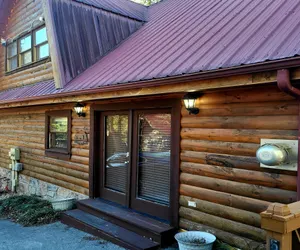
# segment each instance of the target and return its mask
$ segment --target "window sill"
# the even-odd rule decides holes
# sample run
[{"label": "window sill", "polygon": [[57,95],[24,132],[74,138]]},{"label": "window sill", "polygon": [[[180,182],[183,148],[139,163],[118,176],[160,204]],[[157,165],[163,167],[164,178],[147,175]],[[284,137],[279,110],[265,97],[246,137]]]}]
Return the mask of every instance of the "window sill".
[{"label": "window sill", "polygon": [[46,58],[45,58],[35,62],[22,66],[10,71],[5,72],[5,76],[8,76],[22,71],[27,69],[32,68],[45,63],[48,61],[49,61],[50,63],[51,59],[52,58],[48,57]]},{"label": "window sill", "polygon": [[53,149],[46,149],[45,151],[45,155],[49,157],[63,160],[70,160],[71,156],[71,154],[69,152],[61,150]]}]

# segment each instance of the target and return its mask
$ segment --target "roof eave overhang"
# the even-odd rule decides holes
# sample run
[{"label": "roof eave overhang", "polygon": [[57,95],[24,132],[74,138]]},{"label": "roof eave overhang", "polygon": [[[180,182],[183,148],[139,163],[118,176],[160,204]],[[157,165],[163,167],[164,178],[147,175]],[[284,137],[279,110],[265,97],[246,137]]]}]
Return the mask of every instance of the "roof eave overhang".
[{"label": "roof eave overhang", "polygon": [[244,65],[236,67],[206,71],[190,74],[184,74],[177,76],[173,76],[129,83],[118,84],[99,88],[88,89],[84,90],[79,90],[68,92],[56,93],[54,94],[16,99],[5,101],[0,101],[0,105],[4,104],[26,102],[49,99],[53,99],[67,97],[93,94],[117,91],[123,91],[136,89],[141,88],[148,88],[176,84],[205,80],[227,77],[241,75],[277,70],[285,68],[293,68],[300,67],[300,57],[295,57],[293,58],[283,59],[274,61],[270,61],[248,65]]}]

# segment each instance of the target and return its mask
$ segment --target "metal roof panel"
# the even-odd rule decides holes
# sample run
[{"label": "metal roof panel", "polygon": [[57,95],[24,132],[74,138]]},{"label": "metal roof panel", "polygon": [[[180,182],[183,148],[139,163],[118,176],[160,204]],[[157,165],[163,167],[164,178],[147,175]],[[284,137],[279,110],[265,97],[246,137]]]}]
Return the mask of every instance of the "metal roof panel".
[{"label": "metal roof panel", "polygon": [[[55,90],[53,81],[25,87],[31,89],[24,92],[18,89],[0,93],[0,100],[29,96],[45,95],[59,93],[69,93],[80,90],[95,89],[115,85],[180,75],[234,67],[244,65],[250,65],[266,61],[274,61],[298,56],[300,52],[300,2],[292,0],[165,0],[148,8],[148,22],[114,50],[86,70],[60,90]],[[90,4],[101,3],[111,4],[121,13],[125,8],[115,0],[110,1],[90,0],[80,0]]]}]

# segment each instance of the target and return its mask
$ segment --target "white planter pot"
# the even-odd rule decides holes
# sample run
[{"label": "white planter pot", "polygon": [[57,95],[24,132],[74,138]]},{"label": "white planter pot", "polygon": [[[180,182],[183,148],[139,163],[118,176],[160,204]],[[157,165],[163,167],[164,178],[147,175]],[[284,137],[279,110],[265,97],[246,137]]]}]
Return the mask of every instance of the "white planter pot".
[{"label": "white planter pot", "polygon": [[[175,239],[176,239],[179,245],[179,249],[182,250],[212,250],[213,244],[215,242],[216,238],[215,236],[209,233],[197,231],[189,231],[187,232],[182,232],[175,235]],[[201,239],[205,239],[205,243],[201,244],[200,241]]]},{"label": "white planter pot", "polygon": [[77,199],[71,198],[67,199],[55,200],[50,201],[54,210],[57,211],[61,211],[68,210],[72,209],[74,204],[76,200]]}]

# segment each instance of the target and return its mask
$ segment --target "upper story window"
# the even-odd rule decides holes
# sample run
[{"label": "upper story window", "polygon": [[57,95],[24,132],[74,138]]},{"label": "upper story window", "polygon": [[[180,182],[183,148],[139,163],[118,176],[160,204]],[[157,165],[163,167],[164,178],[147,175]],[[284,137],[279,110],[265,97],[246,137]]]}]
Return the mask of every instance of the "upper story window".
[{"label": "upper story window", "polygon": [[18,63],[17,46],[17,42],[14,42],[9,45],[8,44],[7,51],[7,71],[10,71],[16,69],[18,67]]},{"label": "upper story window", "polygon": [[35,35],[34,41],[35,47],[34,49],[35,55],[36,60],[39,60],[49,57],[49,46],[47,38],[46,27],[43,27],[43,28],[36,30]]},{"label": "upper story window", "polygon": [[28,33],[20,37],[11,43],[7,47],[7,62],[6,71],[8,72],[24,66],[29,65],[49,57],[49,46],[47,38],[46,28],[47,27],[43,26]]}]

